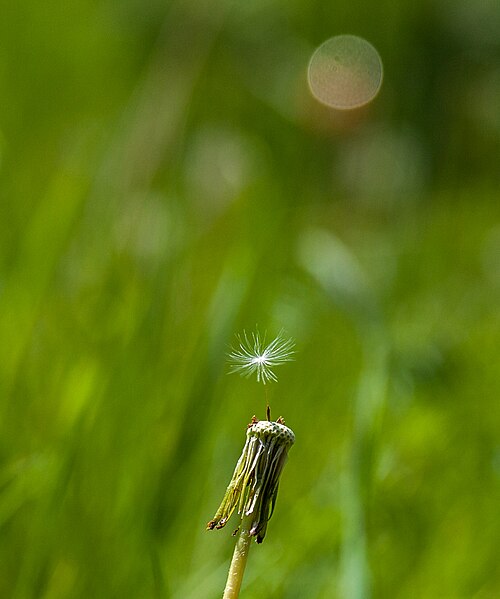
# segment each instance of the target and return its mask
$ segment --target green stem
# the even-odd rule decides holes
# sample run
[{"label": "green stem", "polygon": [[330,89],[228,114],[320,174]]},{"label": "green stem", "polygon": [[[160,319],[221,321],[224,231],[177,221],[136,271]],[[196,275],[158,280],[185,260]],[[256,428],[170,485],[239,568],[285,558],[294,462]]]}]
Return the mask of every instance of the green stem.
[{"label": "green stem", "polygon": [[234,551],[223,596],[223,599],[237,599],[239,595],[251,542],[250,528],[251,528],[253,513],[242,519],[237,541]]}]

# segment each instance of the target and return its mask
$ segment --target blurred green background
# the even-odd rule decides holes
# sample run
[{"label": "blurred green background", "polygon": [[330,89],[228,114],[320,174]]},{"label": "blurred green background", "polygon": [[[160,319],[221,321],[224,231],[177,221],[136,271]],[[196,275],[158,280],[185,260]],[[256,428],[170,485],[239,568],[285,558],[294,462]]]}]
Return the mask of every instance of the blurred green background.
[{"label": "blurred green background", "polygon": [[[232,548],[236,517],[221,532],[204,531],[223,495],[244,442],[245,426],[253,414],[265,418],[265,390],[254,381],[228,375],[225,355],[237,332],[258,326],[273,336],[283,327],[297,342],[296,361],[278,369],[279,383],[267,386],[274,417],[282,415],[297,434],[264,544],[252,547],[242,597],[276,599],[499,598],[500,366],[500,3],[432,0],[416,3],[340,1],[113,0],[21,1],[0,3],[0,596],[11,599],[116,598],[212,599],[221,596]],[[310,97],[305,74],[313,49],[330,37],[344,32],[364,37],[378,49],[385,68],[381,92],[370,106],[351,112],[333,112]]]}]

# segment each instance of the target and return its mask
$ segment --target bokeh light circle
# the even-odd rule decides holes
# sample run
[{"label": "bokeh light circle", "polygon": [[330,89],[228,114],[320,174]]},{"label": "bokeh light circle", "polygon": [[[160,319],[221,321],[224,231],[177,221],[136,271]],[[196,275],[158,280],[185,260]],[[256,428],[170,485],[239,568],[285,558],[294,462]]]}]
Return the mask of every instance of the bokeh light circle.
[{"label": "bokeh light circle", "polygon": [[377,94],[382,84],[383,72],[382,61],[376,49],[367,41],[359,37],[351,35],[338,35],[324,42],[314,53],[310,61],[308,71],[308,78],[310,89],[315,98],[324,104],[337,109],[353,109],[364,105],[371,101]]}]

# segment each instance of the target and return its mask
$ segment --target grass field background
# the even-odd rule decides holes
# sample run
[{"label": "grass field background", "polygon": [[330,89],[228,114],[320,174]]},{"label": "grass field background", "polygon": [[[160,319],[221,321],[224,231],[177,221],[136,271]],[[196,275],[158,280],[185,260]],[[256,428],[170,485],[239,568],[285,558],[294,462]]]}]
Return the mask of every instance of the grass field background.
[{"label": "grass field background", "polygon": [[[0,41],[0,596],[10,599],[136,598],[211,599],[221,596],[232,548],[235,517],[223,531],[204,531],[219,504],[243,445],[246,425],[253,414],[265,418],[264,387],[228,373],[225,354],[239,332],[257,327],[272,337],[282,328],[297,342],[296,360],[277,369],[279,383],[266,386],[274,417],[283,416],[296,435],[264,544],[252,547],[242,594],[246,599],[493,599],[499,596],[500,480],[500,201],[500,5],[432,0],[416,3],[232,1],[70,0],[64,3],[21,0],[1,5]],[[307,89],[306,66],[317,45],[342,32],[362,36],[376,46],[385,67],[381,93],[367,108],[335,113],[314,100]]]}]

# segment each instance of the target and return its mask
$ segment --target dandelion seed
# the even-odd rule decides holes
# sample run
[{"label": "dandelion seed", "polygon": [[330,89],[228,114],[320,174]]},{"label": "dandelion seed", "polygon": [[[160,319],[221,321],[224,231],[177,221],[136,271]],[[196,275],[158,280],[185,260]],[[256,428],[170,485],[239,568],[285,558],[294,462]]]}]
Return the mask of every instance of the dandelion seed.
[{"label": "dandelion seed", "polygon": [[294,340],[285,338],[283,329],[280,331],[277,337],[266,346],[265,343],[265,335],[262,339],[258,330],[252,333],[250,339],[245,330],[242,336],[238,335],[238,347],[232,349],[228,356],[229,361],[231,365],[230,372],[235,372],[247,377],[256,374],[257,382],[261,382],[265,384],[270,381],[277,381],[277,377],[273,371],[273,367],[293,360],[294,348]]}]

